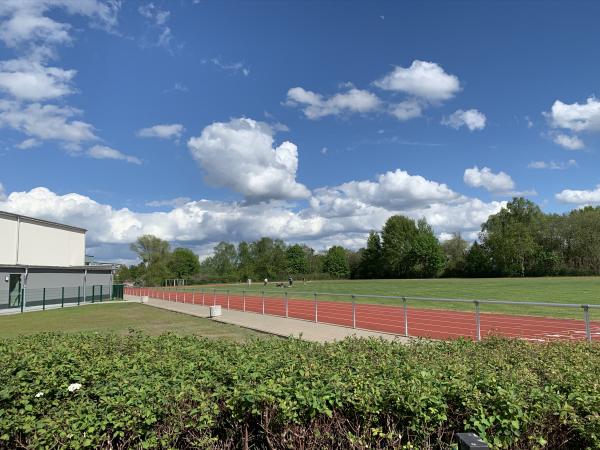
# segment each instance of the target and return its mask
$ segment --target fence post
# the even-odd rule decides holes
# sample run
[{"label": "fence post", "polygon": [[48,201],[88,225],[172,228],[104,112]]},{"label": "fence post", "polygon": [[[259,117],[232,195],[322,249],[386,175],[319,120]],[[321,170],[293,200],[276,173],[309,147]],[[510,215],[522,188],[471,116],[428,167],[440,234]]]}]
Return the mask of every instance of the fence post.
[{"label": "fence post", "polygon": [[100,302],[103,302],[103,287],[104,286],[100,285]]},{"label": "fence post", "polygon": [[202,295],[202,304],[204,307],[205,303],[205,296],[204,289],[201,289]]},{"label": "fence post", "polygon": [[589,305],[585,304],[587,305],[582,305],[584,312],[584,318],[586,335],[586,339],[590,342],[592,342],[591,329],[590,324]]},{"label": "fence post", "polygon": [[213,289],[213,306],[216,306],[216,289]]},{"label": "fence post", "polygon": [[78,292],[77,296],[78,300],[77,305],[80,306],[80,288],[82,287],[78,286]]},{"label": "fence post", "polygon": [[246,309],[245,293],[245,290],[243,290],[243,310],[245,313]]},{"label": "fence post", "polygon": [[64,308],[64,287],[62,287],[61,290],[61,308]]},{"label": "fence post", "polygon": [[195,293],[196,292],[192,291],[192,304],[195,304]]},{"label": "fence post", "polygon": [[288,294],[286,290],[285,295],[285,317],[288,318]]},{"label": "fence post", "polygon": [[24,310],[24,302],[25,290],[26,289],[22,288],[20,297],[20,308],[22,314]]},{"label": "fence post", "polygon": [[[95,285],[93,285],[92,288],[92,303],[95,303]],[[143,296],[143,291],[142,294]]]},{"label": "fence post", "polygon": [[352,327],[355,328],[356,328],[356,300],[355,295],[352,295]]},{"label": "fence post", "polygon": [[262,313],[264,316],[265,312],[265,298],[264,289],[262,292]]},{"label": "fence post", "polygon": [[404,336],[407,337],[409,336],[408,329],[408,322],[407,305],[407,301],[406,297],[402,297],[403,305],[404,325]]},{"label": "fence post", "polygon": [[229,290],[227,290],[227,308],[229,311],[230,307],[230,297]]},{"label": "fence post", "polygon": [[480,315],[480,304],[479,300],[475,300],[474,302],[475,306],[476,318],[476,339],[477,341],[481,341],[481,336]]},{"label": "fence post", "polygon": [[317,294],[318,293],[314,292],[314,319],[315,323],[318,323],[318,307]]},{"label": "fence post", "polygon": [[43,306],[43,310],[45,310],[45,306],[46,292],[46,288],[43,288],[43,300],[42,298]]}]

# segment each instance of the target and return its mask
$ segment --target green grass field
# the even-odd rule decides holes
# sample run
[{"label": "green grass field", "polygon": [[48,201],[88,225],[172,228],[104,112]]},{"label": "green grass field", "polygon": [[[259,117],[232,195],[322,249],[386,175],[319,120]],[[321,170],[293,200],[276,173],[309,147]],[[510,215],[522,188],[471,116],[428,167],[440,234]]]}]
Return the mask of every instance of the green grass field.
[{"label": "green grass field", "polygon": [[194,335],[240,341],[263,335],[240,327],[214,322],[208,319],[200,318],[133,303],[113,303],[98,305],[88,305],[81,307],[73,307],[5,316],[0,316],[0,337],[14,337],[20,335],[27,335],[42,332],[89,332],[126,334],[132,329],[141,331],[148,334],[156,335],[170,332],[179,335]]},{"label": "green grass field", "polygon": [[[241,284],[220,285],[214,287],[238,293],[243,290],[249,293],[259,294],[264,290],[271,295],[283,295],[286,290],[291,298],[312,298],[312,292],[324,293],[349,294],[345,296],[336,296],[318,295],[322,300],[351,301],[351,294],[459,299],[500,300],[531,302],[582,304],[593,304],[600,305],[600,277],[544,277],[538,278],[446,279],[415,279],[369,280],[308,281],[296,280],[292,288],[276,288],[273,282],[266,288],[260,283],[253,283],[251,287]],[[561,317],[581,318],[583,313],[580,309],[572,308],[501,305],[484,305],[481,312],[498,312],[512,314],[525,314]],[[445,303],[410,300],[409,305],[427,308],[440,308],[473,311],[473,304]],[[364,303],[399,304],[399,300],[370,297],[357,300]],[[600,308],[591,310],[592,320],[600,320]],[[211,290],[213,286],[197,286],[186,288]]]}]

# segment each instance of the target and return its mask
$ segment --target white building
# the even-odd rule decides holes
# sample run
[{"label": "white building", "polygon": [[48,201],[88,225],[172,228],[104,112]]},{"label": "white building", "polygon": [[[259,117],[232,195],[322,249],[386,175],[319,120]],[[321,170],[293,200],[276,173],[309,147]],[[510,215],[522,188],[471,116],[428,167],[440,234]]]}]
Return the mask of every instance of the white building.
[{"label": "white building", "polygon": [[26,265],[49,266],[83,266],[85,262],[85,229],[27,217],[0,211],[0,265]]},{"label": "white building", "polygon": [[85,229],[72,226],[0,211],[0,309],[7,308],[61,302],[94,300],[110,296],[112,288],[112,266],[103,265],[97,266],[85,265]]}]

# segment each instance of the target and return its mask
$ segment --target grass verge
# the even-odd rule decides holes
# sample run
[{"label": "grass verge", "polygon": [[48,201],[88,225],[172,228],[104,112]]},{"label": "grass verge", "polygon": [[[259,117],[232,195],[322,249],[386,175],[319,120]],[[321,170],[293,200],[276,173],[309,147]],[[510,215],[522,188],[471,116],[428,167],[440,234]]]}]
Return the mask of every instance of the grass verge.
[{"label": "grass verge", "polygon": [[134,303],[119,303],[115,302],[77,307],[72,307],[4,316],[0,316],[0,337],[12,337],[43,332],[85,332],[126,334],[131,330],[139,330],[152,335],[167,333],[174,333],[180,335],[190,335],[229,339],[238,341],[261,335],[248,329],[216,322],[209,319],[195,317],[175,312],[158,309]]}]

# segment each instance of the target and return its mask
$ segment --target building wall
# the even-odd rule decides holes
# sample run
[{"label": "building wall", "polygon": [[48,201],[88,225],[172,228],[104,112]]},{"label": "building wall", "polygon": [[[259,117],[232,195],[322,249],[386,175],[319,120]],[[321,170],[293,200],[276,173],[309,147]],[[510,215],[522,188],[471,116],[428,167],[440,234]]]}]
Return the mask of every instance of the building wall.
[{"label": "building wall", "polygon": [[[41,301],[43,297],[44,287],[48,305],[62,296],[62,288],[65,287],[65,296],[68,300],[80,295],[83,302],[84,290],[84,269],[54,268],[35,268],[29,270],[27,277],[26,294],[26,305],[33,306]],[[112,279],[110,269],[88,271],[86,286],[86,297],[89,302],[93,292],[98,300],[100,291],[98,285],[103,285],[102,292],[105,299],[110,293],[110,287]],[[25,268],[15,268],[13,269],[0,269],[0,309],[7,308],[9,297],[9,282],[5,279],[12,273],[21,273],[22,284],[25,279]],[[96,286],[93,291],[91,286]]]},{"label": "building wall", "polygon": [[51,266],[81,266],[85,264],[85,231],[65,228],[58,225],[45,224],[23,218],[19,220],[10,216],[0,215],[0,264],[11,265],[28,265]]},{"label": "building wall", "polygon": [[18,264],[27,265],[58,266],[76,266],[85,264],[85,233],[68,230],[21,221],[19,236],[19,259]]},{"label": "building wall", "polygon": [[17,219],[10,217],[6,217],[0,216],[0,264],[16,264],[17,236]]}]

